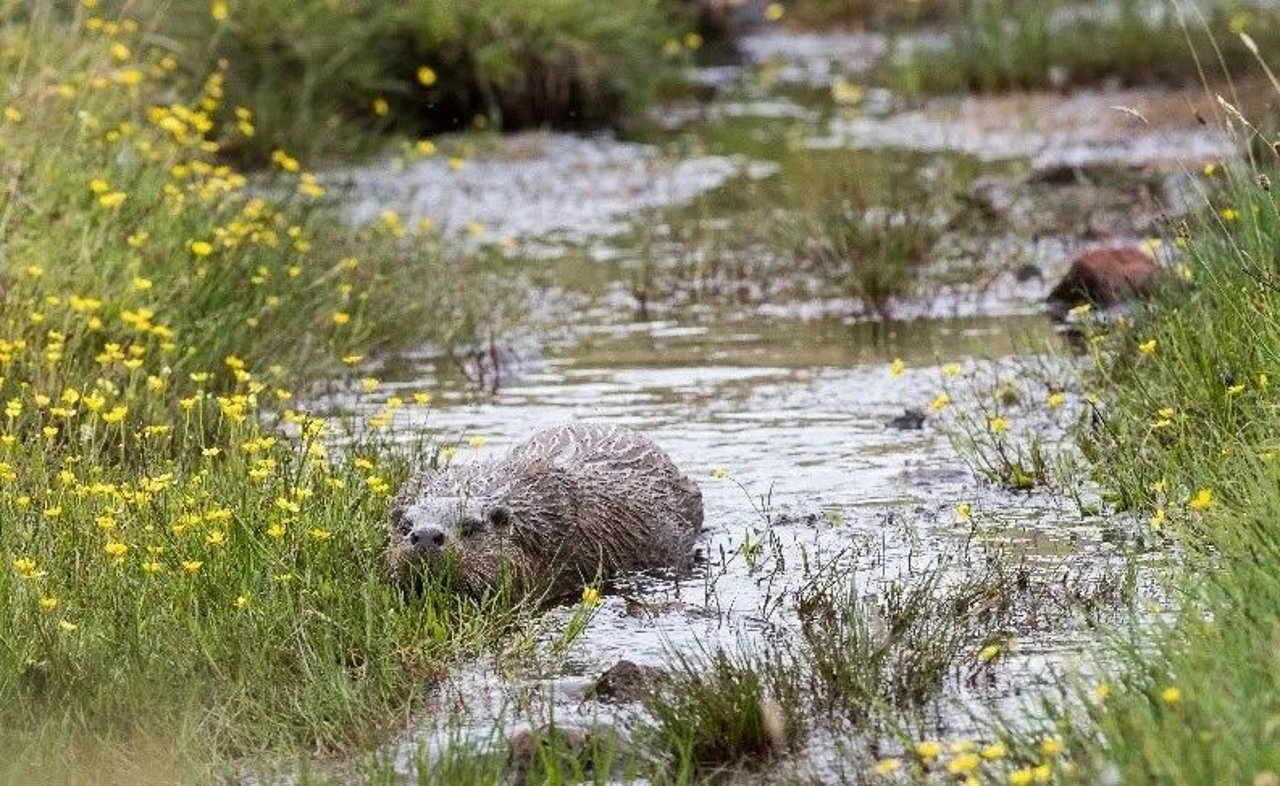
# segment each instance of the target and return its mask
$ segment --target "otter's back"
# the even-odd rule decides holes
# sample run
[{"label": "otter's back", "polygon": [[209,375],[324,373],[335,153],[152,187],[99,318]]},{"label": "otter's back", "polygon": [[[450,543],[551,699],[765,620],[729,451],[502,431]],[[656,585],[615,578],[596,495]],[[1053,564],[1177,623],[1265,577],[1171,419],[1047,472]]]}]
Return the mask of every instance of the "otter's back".
[{"label": "otter's back", "polygon": [[575,423],[541,430],[524,443],[512,449],[510,457],[514,459],[544,461],[568,471],[582,481],[581,488],[597,490],[613,499],[612,507],[621,515],[631,508],[636,520],[655,518],[678,524],[680,528],[695,533],[702,528],[703,516],[701,492],[696,483],[681,473],[669,456],[649,438],[622,426],[597,423]]},{"label": "otter's back", "polygon": [[511,457],[541,459],[563,468],[578,468],[583,466],[604,464],[623,470],[630,467],[640,471],[647,471],[659,468],[674,467],[669,457],[651,440],[624,427],[594,423],[576,423],[542,430],[525,442],[511,450]]}]

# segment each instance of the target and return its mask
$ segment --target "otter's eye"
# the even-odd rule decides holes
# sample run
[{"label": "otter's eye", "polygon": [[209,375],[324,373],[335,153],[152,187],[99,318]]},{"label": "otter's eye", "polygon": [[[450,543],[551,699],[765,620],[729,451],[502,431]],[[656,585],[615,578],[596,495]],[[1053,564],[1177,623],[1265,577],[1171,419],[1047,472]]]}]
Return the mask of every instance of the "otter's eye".
[{"label": "otter's eye", "polygon": [[495,528],[499,530],[503,530],[509,528],[512,522],[512,513],[510,509],[504,506],[499,506],[490,511],[489,516],[490,521]]},{"label": "otter's eye", "polygon": [[479,533],[483,528],[483,524],[479,519],[468,517],[461,520],[458,524],[459,532],[462,537],[468,537]]}]

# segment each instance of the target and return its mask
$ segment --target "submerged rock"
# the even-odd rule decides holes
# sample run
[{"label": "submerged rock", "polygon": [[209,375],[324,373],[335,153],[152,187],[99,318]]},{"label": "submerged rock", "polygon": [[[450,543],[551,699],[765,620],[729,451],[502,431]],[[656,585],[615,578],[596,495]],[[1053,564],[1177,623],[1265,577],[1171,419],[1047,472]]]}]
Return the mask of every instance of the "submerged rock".
[{"label": "submerged rock", "polygon": [[896,417],[886,423],[887,428],[899,430],[921,430],[926,419],[924,412],[916,408],[905,409],[903,414]]},{"label": "submerged rock", "polygon": [[587,696],[624,703],[637,701],[649,694],[667,677],[667,672],[659,667],[640,665],[628,660],[622,660],[603,673],[587,692]]},{"label": "submerged rock", "polygon": [[1105,247],[1086,252],[1075,259],[1067,273],[1046,298],[1049,313],[1055,318],[1062,319],[1071,308],[1086,304],[1106,309],[1148,297],[1154,289],[1159,273],[1159,266],[1150,256],[1135,248],[1125,247]]},{"label": "submerged rock", "polygon": [[1015,279],[1019,283],[1025,283],[1032,280],[1039,279],[1043,280],[1044,276],[1043,272],[1038,265],[1028,263],[1022,265],[1015,270],[1013,274]]}]

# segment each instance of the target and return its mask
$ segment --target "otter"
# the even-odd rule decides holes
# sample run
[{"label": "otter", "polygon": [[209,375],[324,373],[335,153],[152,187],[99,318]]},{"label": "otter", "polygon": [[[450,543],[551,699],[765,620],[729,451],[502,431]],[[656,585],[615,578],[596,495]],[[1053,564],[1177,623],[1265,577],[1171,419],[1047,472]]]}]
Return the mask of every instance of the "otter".
[{"label": "otter", "polygon": [[700,486],[679,471],[668,455],[649,439],[627,428],[600,424],[578,423],[542,430],[498,460],[418,471],[402,486],[391,505],[386,561],[391,580],[404,587],[434,569],[447,570],[466,592],[480,595],[508,585],[516,597],[539,595],[555,600],[624,571],[665,568],[683,570],[691,566],[693,547],[704,521]]}]

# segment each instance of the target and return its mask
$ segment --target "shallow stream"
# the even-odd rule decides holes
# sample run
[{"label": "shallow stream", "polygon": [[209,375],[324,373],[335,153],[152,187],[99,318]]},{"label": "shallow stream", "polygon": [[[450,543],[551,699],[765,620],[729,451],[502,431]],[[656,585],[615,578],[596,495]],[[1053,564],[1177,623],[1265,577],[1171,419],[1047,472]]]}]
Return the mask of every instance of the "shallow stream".
[{"label": "shallow stream", "polygon": [[[336,395],[330,406],[373,410],[388,396],[428,390],[432,405],[398,410],[392,432],[461,446],[456,461],[473,461],[499,454],[540,428],[582,418],[624,424],[652,436],[704,489],[707,525],[699,569],[683,581],[639,576],[612,584],[587,627],[563,656],[522,675],[492,661],[473,664],[445,683],[418,731],[404,735],[404,751],[447,738],[492,739],[495,726],[509,730],[546,721],[583,724],[616,711],[582,698],[587,683],[620,659],[662,666],[672,655],[741,646],[795,626],[794,592],[812,579],[813,565],[836,559],[852,567],[859,594],[873,598],[887,583],[939,565],[960,575],[991,555],[1080,597],[1108,591],[1125,568],[1126,539],[1063,494],[1003,491],[974,474],[953,444],[955,422],[930,415],[918,431],[886,426],[907,408],[925,409],[945,388],[960,407],[980,385],[1015,376],[1013,370],[1059,340],[1038,303],[1079,238],[1011,237],[986,287],[938,291],[906,321],[876,323],[825,301],[639,309],[630,285],[643,262],[632,241],[662,222],[714,222],[716,205],[732,203],[733,188],[794,176],[797,157],[845,155],[875,181],[904,167],[959,161],[975,177],[1044,168],[1046,151],[1064,150],[1071,163],[1110,161],[1150,165],[1153,148],[1172,158],[1214,156],[1215,143],[1186,130],[1186,141],[1162,125],[1145,137],[1117,124],[1110,137],[1091,124],[1088,133],[1046,132],[1034,122],[984,137],[992,117],[967,103],[948,134],[945,104],[893,113],[891,96],[861,110],[838,106],[810,85],[826,71],[813,63],[815,50],[832,62],[861,63],[857,36],[816,42],[808,36],[793,43],[803,62],[805,92],[790,92],[758,75],[778,62],[706,75],[722,92],[711,104],[668,113],[656,147],[548,135],[518,142],[521,155],[490,155],[453,174],[440,162],[343,174],[354,186],[352,216],[368,218],[385,208],[433,215],[447,230],[482,221],[490,238],[513,238],[513,266],[526,265],[557,286],[535,328],[536,340],[514,342],[497,393],[481,392],[453,360],[430,351],[382,370],[383,385],[372,399]],[[980,689],[955,678],[932,732],[944,737],[970,732],[974,721],[961,709],[992,697],[1006,701],[1072,667],[1099,617],[1056,608],[1026,615],[994,682]],[[1022,395],[1026,419],[1045,434],[1058,435],[1080,408],[1048,412],[1034,386]],[[1064,115],[1108,111],[1112,98],[1083,96],[1054,110]],[[816,737],[802,764],[823,773],[837,753]],[[786,38],[773,34],[756,49],[786,61]],[[575,613],[566,607],[549,611],[548,641]],[[678,233],[658,227],[673,239],[663,253],[675,258],[705,251],[681,246]],[[1019,283],[1012,269],[1031,260],[1046,276]],[[972,520],[956,514],[961,502],[973,506]],[[943,368],[956,362],[963,370],[952,378]],[[699,211],[678,209],[695,198]]]}]

